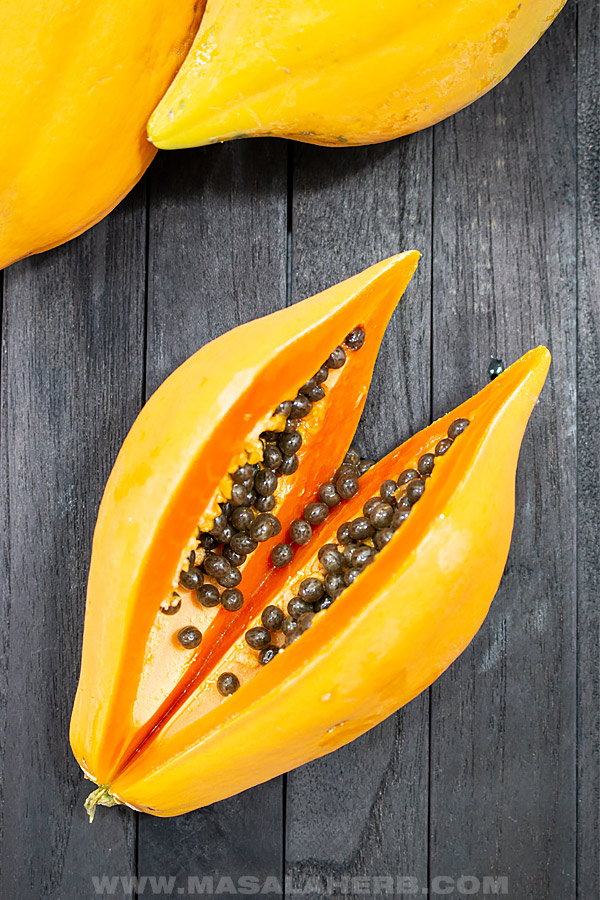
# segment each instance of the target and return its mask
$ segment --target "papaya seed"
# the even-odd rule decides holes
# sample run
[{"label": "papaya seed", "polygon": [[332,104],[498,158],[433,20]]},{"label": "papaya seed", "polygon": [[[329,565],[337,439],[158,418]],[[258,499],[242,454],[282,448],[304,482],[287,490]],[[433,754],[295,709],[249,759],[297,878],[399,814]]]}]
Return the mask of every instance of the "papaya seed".
[{"label": "papaya seed", "polygon": [[284,615],[280,608],[274,605],[268,605],[263,611],[261,617],[261,623],[269,632],[276,632],[280,630],[284,619]]},{"label": "papaya seed", "polygon": [[196,591],[196,600],[202,607],[209,608],[219,605],[219,590],[213,584],[205,584]]},{"label": "papaya seed", "polygon": [[286,543],[280,543],[273,548],[271,552],[271,561],[276,568],[280,568],[290,563],[293,558],[293,549],[291,545]]},{"label": "papaya seed", "polygon": [[259,665],[263,666],[267,664],[272,661],[279,652],[279,648],[272,646],[267,647],[260,651],[258,658]]},{"label": "papaya seed", "polygon": [[352,351],[356,351],[362,348],[365,340],[365,329],[361,326],[356,326],[346,337],[344,341],[345,346]]},{"label": "papaya seed", "polygon": [[200,569],[192,566],[190,569],[181,571],[179,577],[179,583],[181,587],[187,590],[195,590],[203,584],[204,577]]},{"label": "papaya seed", "polygon": [[239,610],[243,604],[243,593],[237,588],[227,588],[221,595],[220,601],[222,606],[226,611],[233,612]]},{"label": "papaya seed", "polygon": [[220,675],[217,682],[217,689],[222,696],[229,696],[239,689],[240,685],[239,678],[233,673],[227,672]]},{"label": "papaya seed", "polygon": [[290,536],[293,542],[299,545],[307,544],[312,536],[312,528],[309,523],[304,520],[296,519],[290,524]]},{"label": "papaya seed", "polygon": [[265,628],[261,626],[256,626],[248,630],[245,635],[246,642],[252,649],[259,650],[266,648],[271,643],[271,636],[269,631]]},{"label": "papaya seed", "polygon": [[422,455],[419,459],[417,464],[417,468],[421,476],[430,476],[434,468],[435,458],[433,453],[427,453]]},{"label": "papaya seed", "polygon": [[437,444],[435,448],[435,456],[437,457],[442,456],[449,450],[452,445],[453,441],[449,438],[442,438]]},{"label": "papaya seed", "polygon": [[470,424],[468,419],[464,418],[458,418],[452,422],[448,429],[448,437],[453,440],[461,434],[468,426]]},{"label": "papaya seed", "polygon": [[346,361],[346,354],[342,346],[338,346],[329,356],[325,363],[328,369],[337,369],[343,367]]},{"label": "papaya seed", "polygon": [[311,525],[318,525],[325,521],[329,512],[329,508],[324,502],[312,502],[305,507],[304,514],[304,519]]},{"label": "papaya seed", "polygon": [[186,649],[194,649],[201,643],[202,637],[202,633],[195,626],[187,626],[177,631],[177,639],[181,646]]},{"label": "papaya seed", "polygon": [[177,592],[173,591],[168,599],[163,600],[160,605],[160,611],[166,615],[173,615],[177,613],[181,607],[181,597]]}]

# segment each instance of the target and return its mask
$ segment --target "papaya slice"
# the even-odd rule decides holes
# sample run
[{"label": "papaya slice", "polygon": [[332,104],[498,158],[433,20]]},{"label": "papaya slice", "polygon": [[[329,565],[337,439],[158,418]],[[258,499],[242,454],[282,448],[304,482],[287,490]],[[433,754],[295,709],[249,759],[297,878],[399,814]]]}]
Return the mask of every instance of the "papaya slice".
[{"label": "papaya slice", "polygon": [[71,746],[86,776],[100,785],[87,802],[91,817],[97,804],[122,803],[158,816],[176,815],[223,798],[326,753],[357,737],[429,686],[462,651],[481,625],[499,582],[508,553],[514,513],[514,478],[523,431],[549,369],[549,353],[544,347],[530,352],[474,397],[375,463],[347,450],[358,421],[385,326],[417,263],[418,253],[410,252],[390,259],[302,303],[239,328],[208,344],[167,379],[143,409],[122,447],[103,497],[95,533],[88,589],[81,676],[71,724]]}]

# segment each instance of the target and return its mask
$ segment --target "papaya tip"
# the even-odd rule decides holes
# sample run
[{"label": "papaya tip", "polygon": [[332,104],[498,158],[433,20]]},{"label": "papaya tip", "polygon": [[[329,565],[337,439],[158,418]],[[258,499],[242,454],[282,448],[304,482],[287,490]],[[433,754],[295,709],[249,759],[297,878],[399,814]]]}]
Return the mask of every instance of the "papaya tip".
[{"label": "papaya tip", "polygon": [[90,824],[93,822],[97,806],[100,805],[108,807],[119,805],[119,801],[114,798],[106,786],[100,786],[89,794],[84,804],[85,809],[89,817]]}]

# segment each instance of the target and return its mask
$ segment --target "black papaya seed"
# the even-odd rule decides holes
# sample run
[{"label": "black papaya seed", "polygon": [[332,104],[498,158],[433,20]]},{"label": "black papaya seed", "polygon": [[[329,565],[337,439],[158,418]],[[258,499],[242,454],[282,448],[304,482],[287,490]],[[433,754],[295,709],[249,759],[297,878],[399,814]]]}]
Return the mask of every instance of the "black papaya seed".
[{"label": "black papaya seed", "polygon": [[452,422],[448,429],[448,437],[453,440],[461,434],[463,433],[470,423],[468,419],[464,418],[458,418]]},{"label": "black papaya seed", "polygon": [[275,495],[271,495],[267,496],[258,496],[255,500],[253,504],[257,510],[257,511],[266,513],[274,509],[277,503]]},{"label": "black papaya seed", "polygon": [[270,646],[260,651],[258,658],[259,665],[263,666],[267,664],[273,660],[280,650],[274,646]]},{"label": "black papaya seed", "polygon": [[298,419],[306,417],[310,412],[312,408],[312,403],[309,398],[302,394],[299,394],[293,399],[290,414],[290,419]]},{"label": "black papaya seed", "polygon": [[279,447],[274,444],[267,444],[264,449],[263,456],[264,464],[270,469],[277,470],[281,464],[283,457],[283,455]]},{"label": "black papaya seed", "polygon": [[319,499],[330,508],[337,506],[341,502],[341,498],[337,491],[333,482],[326,482],[321,484],[318,491]]},{"label": "black papaya seed", "polygon": [[402,472],[398,478],[398,485],[402,486],[409,483],[413,480],[419,478],[419,473],[414,469],[407,469]]},{"label": "black papaya seed", "polygon": [[177,631],[177,639],[182,647],[186,649],[195,649],[201,642],[202,638],[202,634],[198,629],[193,626],[187,626]]},{"label": "black papaya seed", "polygon": [[318,384],[322,384],[328,379],[329,371],[326,365],[322,365],[312,378]]},{"label": "black papaya seed", "polygon": [[325,576],[324,583],[324,587],[327,594],[334,599],[342,592],[345,586],[343,575],[330,573]]},{"label": "black papaya seed", "polygon": [[229,696],[239,689],[240,685],[239,678],[233,673],[227,672],[220,675],[217,682],[217,689],[222,696]]},{"label": "black papaya seed", "polygon": [[283,633],[286,637],[297,629],[297,620],[291,616],[288,616],[283,619],[281,629]]},{"label": "black papaya seed", "polygon": [[339,369],[346,363],[346,354],[344,350],[341,346],[338,346],[330,355],[324,364],[330,369]]},{"label": "black papaya seed", "polygon": [[298,594],[301,599],[309,603],[312,603],[319,599],[323,595],[324,589],[322,580],[315,577],[310,577],[303,580],[300,584],[298,590]]},{"label": "black papaya seed", "polygon": [[391,524],[393,529],[397,529],[405,521],[406,521],[410,514],[410,508],[398,508],[394,513]]},{"label": "black papaya seed", "polygon": [[344,545],[349,543],[353,540],[350,535],[350,523],[346,522],[338,527],[336,535],[338,543]]},{"label": "black papaya seed", "polygon": [[[234,534],[230,542],[230,546],[236,553],[248,554],[253,552],[258,546],[257,542],[249,533],[245,531]],[[249,527],[252,528],[254,524],[254,518]]]},{"label": "black papaya seed", "polygon": [[330,607],[334,603],[334,598],[330,596],[323,596],[320,600],[316,601],[314,605],[314,609],[315,613],[320,612]]},{"label": "black papaya seed", "polygon": [[325,392],[321,385],[312,379],[310,379],[307,383],[300,388],[298,392],[309,398],[313,403],[321,400],[325,397]]},{"label": "black papaya seed", "polygon": [[435,457],[443,456],[449,450],[453,443],[453,441],[449,438],[443,438],[436,444],[435,451]]},{"label": "black papaya seed", "polygon": [[277,474],[271,469],[265,468],[258,472],[255,478],[255,489],[257,493],[263,496],[268,496],[274,493],[277,487]]},{"label": "black papaya seed", "polygon": [[182,601],[180,596],[177,592],[173,591],[169,597],[161,602],[160,607],[161,612],[166,615],[174,615],[180,610]]},{"label": "black papaya seed", "polygon": [[345,573],[344,580],[346,585],[348,586],[352,584],[360,574],[360,569],[356,568],[351,568]]},{"label": "black papaya seed", "polygon": [[229,570],[217,578],[218,584],[225,588],[234,588],[242,581],[242,575],[238,568],[231,566]]},{"label": "black papaya seed", "polygon": [[222,550],[222,554],[233,567],[239,568],[246,560],[247,556],[245,554],[237,552],[229,545],[225,545]]},{"label": "black papaya seed", "polygon": [[312,502],[305,507],[304,514],[304,519],[311,525],[318,525],[325,521],[329,512],[329,508],[324,502]]},{"label": "black papaya seed", "polygon": [[358,475],[351,473],[344,473],[337,478],[335,483],[336,489],[341,498],[345,500],[350,499],[358,493],[359,488]]},{"label": "black papaya seed", "polygon": [[296,472],[300,463],[296,454],[284,456],[282,462],[277,472],[279,475],[288,476]]},{"label": "black papaya seed", "polygon": [[342,571],[343,565],[343,557],[335,544],[327,544],[320,549],[318,555],[319,561],[326,572],[336,574]]},{"label": "black papaya seed", "polygon": [[369,459],[361,459],[357,467],[357,471],[360,478],[375,464],[375,460]]},{"label": "black papaya seed", "polygon": [[395,499],[395,493],[398,488],[396,482],[390,479],[386,479],[381,485],[380,488],[380,497],[389,503]]},{"label": "black papaya seed", "polygon": [[204,577],[200,569],[195,567],[193,567],[188,570],[181,570],[179,577],[179,583],[181,587],[187,590],[195,590],[203,584]]},{"label": "black papaya seed", "polygon": [[227,611],[232,612],[239,610],[243,604],[243,594],[238,588],[229,588],[224,590],[220,599],[222,607]]},{"label": "black papaya seed", "polygon": [[256,517],[256,518],[249,530],[249,534],[256,542],[264,542],[273,536],[273,527],[269,513],[262,513]]},{"label": "black papaya seed", "polygon": [[289,564],[293,558],[293,549],[291,545],[286,543],[280,543],[273,548],[271,552],[271,561],[275,567],[280,568]]},{"label": "black papaya seed", "polygon": [[434,453],[427,453],[422,455],[419,459],[417,464],[417,468],[421,476],[427,476],[431,475],[434,467],[435,461]]},{"label": "black papaya seed", "polygon": [[213,584],[205,584],[196,591],[196,599],[199,604],[206,608],[216,607],[220,601],[219,591]]},{"label": "black papaya seed", "polygon": [[275,415],[281,415],[286,417],[289,417],[290,412],[291,408],[291,401],[287,400],[278,405],[274,412]]},{"label": "black papaya seed", "polygon": [[304,545],[312,538],[312,528],[309,523],[301,519],[295,519],[290,526],[290,536],[293,542],[299,545]]},{"label": "black papaya seed", "polygon": [[269,645],[271,641],[271,636],[269,631],[265,628],[261,626],[256,626],[248,630],[245,635],[246,641],[251,648],[258,650],[263,649]]},{"label": "black papaya seed", "polygon": [[365,340],[365,329],[361,326],[357,326],[345,337],[344,343],[349,350],[356,351],[362,348]]},{"label": "black papaya seed", "polygon": [[274,605],[268,605],[263,611],[261,615],[261,622],[263,626],[271,632],[275,632],[280,630],[284,619],[284,615],[281,609]]},{"label": "black papaya seed", "polygon": [[413,504],[419,500],[425,491],[425,481],[421,479],[417,479],[410,482],[407,489],[407,497],[410,503]]},{"label": "black papaya seed", "polygon": [[302,436],[297,430],[288,434],[282,434],[279,439],[278,445],[282,454],[286,456],[290,456],[296,453],[302,445]]},{"label": "black papaya seed", "polygon": [[363,516],[357,518],[350,523],[349,533],[351,538],[355,541],[360,541],[365,540],[372,536],[375,530],[367,518]]},{"label": "black papaya seed", "polygon": [[296,619],[304,613],[312,611],[312,605],[299,597],[294,597],[287,603],[287,610],[288,614],[291,618]]},{"label": "black papaya seed", "polygon": [[383,547],[387,545],[393,536],[394,532],[392,528],[383,528],[374,535],[373,541],[375,548],[379,551],[383,549]]},{"label": "black papaya seed", "polygon": [[203,562],[204,571],[211,577],[218,578],[231,569],[231,564],[222,555],[218,555],[213,553],[208,553]]},{"label": "black papaya seed", "polygon": [[298,622],[298,630],[302,633],[306,631],[311,627],[314,616],[314,611],[304,613],[299,617]]}]

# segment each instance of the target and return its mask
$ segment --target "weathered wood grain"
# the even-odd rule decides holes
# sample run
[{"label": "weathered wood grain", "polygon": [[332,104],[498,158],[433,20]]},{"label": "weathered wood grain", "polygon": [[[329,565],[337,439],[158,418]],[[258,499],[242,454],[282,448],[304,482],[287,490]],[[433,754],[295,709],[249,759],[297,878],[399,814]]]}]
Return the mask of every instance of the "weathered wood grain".
[{"label": "weathered wood grain", "polygon": [[575,896],[576,369],[575,98],[575,9],[569,5],[535,49],[495,91],[435,130],[433,316],[434,415],[442,413],[485,384],[490,353],[512,361],[532,346],[546,343],[554,354],[551,375],[533,415],[523,447],[518,475],[516,524],[508,567],[488,620],[470,647],[432,689],[430,876],[508,877],[510,897],[562,900]]},{"label": "weathered wood grain", "polygon": [[600,896],[600,654],[600,554],[598,536],[598,521],[600,513],[600,443],[598,437],[600,414],[599,366],[600,350],[600,6],[592,0],[579,3],[578,38],[578,318],[577,472],[578,514],[577,524],[578,558],[578,724],[577,735],[578,781],[577,873],[579,900]]},{"label": "weathered wood grain", "polygon": [[11,900],[53,898],[65,900],[94,896],[92,877],[131,875],[134,870],[135,819],[128,811],[99,811],[92,833],[82,803],[89,789],[69,749],[68,730],[78,671],[87,573],[94,520],[104,484],[119,446],[139,408],[142,368],[145,260],[145,212],[143,188],[135,191],[111,216],[82,237],[57,250],[12,266],[5,274],[1,384],[2,535],[3,545],[0,600],[3,622],[8,621],[0,663],[5,714],[2,761],[3,788],[0,893]]},{"label": "weathered wood grain", "polygon": [[[423,251],[423,259],[401,307],[396,311],[384,342],[356,443],[362,454],[380,456],[430,420],[431,132],[388,145],[337,152],[303,146],[294,146],[291,297],[295,302],[401,250],[415,248]],[[291,886],[307,896],[353,892],[353,883],[346,879],[402,873],[425,880],[427,859],[428,701],[426,695],[364,737],[333,754],[295,771],[287,777],[286,828],[286,870]]]},{"label": "weathered wood grain", "polygon": [[[148,287],[147,367],[146,388],[148,395],[181,362],[208,341],[237,325],[286,305],[287,186],[287,146],[281,142],[243,142],[178,154],[161,154],[151,174]],[[236,879],[242,875],[281,880],[283,817],[282,781],[278,779],[236,797],[171,821],[140,816],[139,873],[176,877],[178,886],[186,888],[190,877],[215,876],[215,890],[221,876]]]}]

